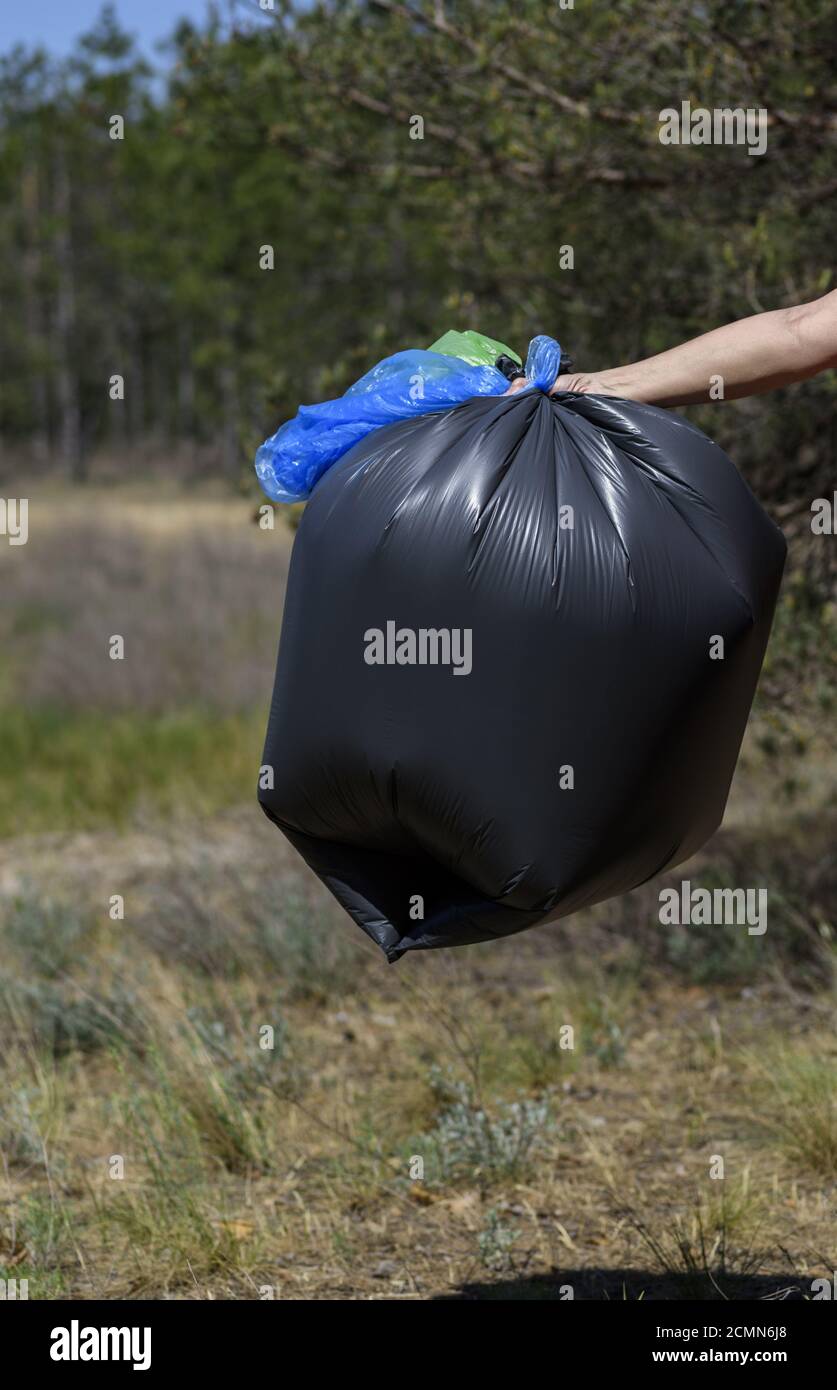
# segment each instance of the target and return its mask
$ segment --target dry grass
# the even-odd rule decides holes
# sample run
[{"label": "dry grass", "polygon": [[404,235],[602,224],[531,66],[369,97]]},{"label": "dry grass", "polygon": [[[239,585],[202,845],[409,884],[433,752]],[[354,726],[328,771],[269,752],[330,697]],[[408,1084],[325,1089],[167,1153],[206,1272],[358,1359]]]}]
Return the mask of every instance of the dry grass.
[{"label": "dry grass", "polygon": [[775,1048],[773,1056],[761,1057],[766,1122],[781,1143],[790,1160],[796,1165],[817,1172],[837,1171],[837,1046],[832,1032],[820,1039],[819,1045],[813,1047],[806,1040],[796,1041],[791,1047],[784,1043]]},{"label": "dry grass", "polygon": [[[210,504],[199,496],[146,504],[148,508],[95,494],[69,504],[34,498],[30,504],[28,545],[0,548],[0,578],[5,599],[0,615],[0,640],[13,659],[5,693],[7,700],[68,711],[159,713],[196,706],[226,714],[264,705],[271,684],[290,545],[289,531],[281,523],[271,532],[253,523],[253,505],[236,499]],[[113,634],[124,637],[124,660],[110,660],[109,643]]]},{"label": "dry grass", "polygon": [[[12,730],[24,696],[36,722],[19,745],[0,859],[0,1274],[29,1279],[32,1298],[560,1298],[747,1298],[802,1297],[837,1258],[833,1027],[834,769],[813,733],[791,779],[756,720],[726,830],[688,868],[693,881],[769,885],[771,926],[762,939],[721,928],[663,933],[656,918],[658,886],[512,940],[385,965],[246,797],[237,769],[256,760],[272,674],[288,537],[253,527],[247,504],[202,496],[149,498],[121,490],[32,500],[30,545],[2,553],[4,596],[0,636],[15,656],[0,702]],[[110,632],[126,635],[126,662],[99,661]],[[227,752],[208,768],[206,749],[225,727]],[[125,920],[109,919],[111,894],[124,897]],[[171,719],[187,721],[182,737],[166,743]]]},{"label": "dry grass", "polygon": [[[6,1174],[3,1237],[6,1260],[37,1291],[109,1298],[141,1296],[310,1298],[547,1297],[569,1282],[579,1297],[764,1297],[806,1288],[837,1249],[832,1197],[836,1174],[821,1090],[811,1079],[829,1006],[827,996],[790,993],[768,979],[748,988],[707,988],[663,975],[588,921],[450,955],[432,953],[389,969],[288,855],[268,825],[244,844],[245,813],[206,827],[203,846],[186,825],[157,839],[153,878],[148,878],[149,836],[138,841],[137,895],[124,923],[110,924],[98,893],[102,865],[70,854],[53,877],[59,895],[46,907],[31,878],[28,897],[7,906],[4,938],[2,1155]],[[763,1040],[793,1034],[794,1057],[767,1098]],[[596,966],[584,950],[585,930],[594,932]],[[715,1155],[724,1158],[724,1180],[709,1176]],[[124,1160],[124,1177],[110,1177],[114,1154]],[[787,1141],[790,1134],[808,1136],[804,1154]],[[26,980],[25,1008],[12,985]],[[272,847],[276,870],[262,867]]]},{"label": "dry grass", "polygon": [[[30,536],[25,547],[0,546],[0,641],[7,656],[0,675],[0,757],[5,769],[0,795],[0,835],[133,823],[143,812],[166,816],[185,806],[206,814],[248,798],[255,783],[273,674],[291,535],[281,521],[273,532],[254,524],[254,507],[242,499],[217,499],[187,494],[144,498],[91,490],[68,496],[34,495],[30,503]],[[123,658],[110,659],[114,636],[124,640]]]}]

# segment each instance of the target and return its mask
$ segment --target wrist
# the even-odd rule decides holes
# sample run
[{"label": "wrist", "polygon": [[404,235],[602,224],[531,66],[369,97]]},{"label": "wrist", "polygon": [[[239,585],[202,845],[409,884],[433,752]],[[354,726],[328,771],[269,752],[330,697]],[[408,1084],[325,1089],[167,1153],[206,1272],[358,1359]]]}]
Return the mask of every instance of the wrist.
[{"label": "wrist", "polygon": [[625,399],[641,402],[645,402],[647,398],[643,391],[643,387],[637,372],[630,366],[624,366],[613,369],[609,369],[597,374],[598,379],[608,394]]}]

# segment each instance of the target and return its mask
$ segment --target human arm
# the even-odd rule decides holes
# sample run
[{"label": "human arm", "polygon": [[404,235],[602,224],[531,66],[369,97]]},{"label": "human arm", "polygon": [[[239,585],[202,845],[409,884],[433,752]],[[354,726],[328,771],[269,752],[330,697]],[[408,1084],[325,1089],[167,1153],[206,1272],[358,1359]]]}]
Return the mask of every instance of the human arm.
[{"label": "human arm", "polygon": [[837,366],[837,290],[810,303],[760,314],[720,327],[649,359],[593,374],[572,373],[559,376],[552,393],[560,391],[608,395],[664,406],[692,404],[718,399],[734,399],[760,393],[811,377],[828,368]]}]

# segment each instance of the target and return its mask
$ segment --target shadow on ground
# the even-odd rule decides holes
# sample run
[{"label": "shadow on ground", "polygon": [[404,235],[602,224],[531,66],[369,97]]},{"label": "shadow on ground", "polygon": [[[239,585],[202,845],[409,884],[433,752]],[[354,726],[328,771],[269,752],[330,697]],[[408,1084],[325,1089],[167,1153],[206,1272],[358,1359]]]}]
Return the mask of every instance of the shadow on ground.
[{"label": "shadow on ground", "polygon": [[810,1295],[810,1282],[782,1274],[748,1275],[720,1274],[713,1275],[660,1273],[637,1269],[587,1269],[554,1270],[547,1274],[514,1277],[486,1283],[466,1283],[452,1293],[437,1296],[436,1301],[473,1301],[508,1300],[535,1301],[568,1299],[569,1288],[575,1300],[646,1301],[769,1301],[798,1300]]}]

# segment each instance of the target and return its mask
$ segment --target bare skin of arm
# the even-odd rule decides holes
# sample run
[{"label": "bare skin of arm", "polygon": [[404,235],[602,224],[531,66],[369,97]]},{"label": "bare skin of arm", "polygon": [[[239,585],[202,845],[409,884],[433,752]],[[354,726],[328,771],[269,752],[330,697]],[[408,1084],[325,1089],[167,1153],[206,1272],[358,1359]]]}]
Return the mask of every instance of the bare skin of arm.
[{"label": "bare skin of arm", "polygon": [[[552,391],[607,395],[663,406],[685,405],[755,395],[817,375],[821,371],[837,366],[837,290],[802,306],[762,313],[724,326],[649,359],[597,373],[571,373],[559,377]],[[521,378],[510,389],[520,389],[527,383]]]}]

